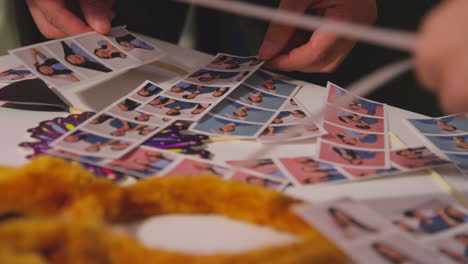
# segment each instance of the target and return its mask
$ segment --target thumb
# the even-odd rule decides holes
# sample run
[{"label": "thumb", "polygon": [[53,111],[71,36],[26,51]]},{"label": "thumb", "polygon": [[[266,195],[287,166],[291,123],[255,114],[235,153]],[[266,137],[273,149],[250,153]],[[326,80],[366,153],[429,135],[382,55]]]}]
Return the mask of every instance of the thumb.
[{"label": "thumb", "polygon": [[[264,60],[268,60],[274,57],[282,51],[287,45],[289,41],[292,37],[296,29],[295,27],[283,24],[275,23],[273,20],[268,29],[263,42],[259,50],[259,57]],[[290,11],[294,11],[302,13],[306,10],[308,6],[307,1],[301,0],[283,0],[280,5],[279,9]]]},{"label": "thumb", "polygon": [[82,11],[84,17],[89,26],[98,33],[103,34],[108,34],[111,29],[111,22],[114,16],[114,13],[112,9],[113,4],[113,0],[80,0],[80,7]]}]

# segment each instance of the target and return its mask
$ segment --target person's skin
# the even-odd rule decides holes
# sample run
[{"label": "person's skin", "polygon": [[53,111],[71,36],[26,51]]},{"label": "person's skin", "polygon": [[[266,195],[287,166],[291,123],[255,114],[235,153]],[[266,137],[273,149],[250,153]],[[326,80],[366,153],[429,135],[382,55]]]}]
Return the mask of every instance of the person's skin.
[{"label": "person's skin", "polygon": [[393,220],[393,224],[399,228],[407,232],[414,233],[415,231],[415,229],[414,229],[410,226],[404,222],[399,220],[395,220],[394,222]]},{"label": "person's skin", "polygon": [[[93,30],[101,34],[108,34],[111,29],[111,22],[115,15],[112,10],[113,0],[75,0],[71,1],[63,0],[26,0],[30,11],[41,33],[47,38],[52,39],[63,38],[69,36],[81,34]],[[76,13],[81,13],[84,19],[80,18]]]},{"label": "person's skin", "polygon": [[136,117],[135,116],[135,120],[142,122],[148,121],[149,120],[151,116],[148,114],[142,114],[140,115]]},{"label": "person's skin", "polygon": [[[260,58],[267,61],[266,66],[270,68],[285,71],[318,72],[330,72],[337,68],[355,45],[355,41],[338,36],[335,34],[317,30],[308,40],[306,39],[296,44],[294,40],[297,39],[296,28],[291,26],[276,23],[272,23],[267,32],[263,43],[259,51]],[[322,16],[333,20],[346,21],[370,25],[376,21],[377,15],[377,9],[375,0],[282,0],[279,8],[285,10],[302,13],[310,9],[317,10]]]},{"label": "person's skin", "polygon": [[253,103],[257,103],[262,102],[263,98],[263,95],[261,94],[253,94],[249,96],[250,101],[255,102]]},{"label": "person's skin", "polygon": [[468,9],[468,1],[443,1],[440,6],[432,11],[424,20],[421,27],[414,50],[416,69],[418,76],[421,81],[428,89],[436,94],[443,109],[446,113],[468,112],[468,90],[466,86],[468,82],[468,75],[466,74],[468,67],[468,50],[465,44],[468,39],[468,16],[465,14]]},{"label": "person's skin", "polygon": [[463,234],[461,235],[456,235],[455,238],[457,241],[465,246],[468,246],[468,237],[467,235],[463,235]]},{"label": "person's skin", "polygon": [[238,117],[244,117],[248,115],[247,111],[248,111],[249,108],[245,106],[241,107],[237,109],[233,112],[234,115]]},{"label": "person's skin", "polygon": [[459,147],[464,149],[468,149],[468,142],[464,142],[466,141],[462,138],[460,138],[454,137],[453,140],[454,144],[455,144]]},{"label": "person's skin", "polygon": [[199,114],[205,111],[206,109],[206,107],[199,107],[201,108],[197,108],[190,113],[194,114]]},{"label": "person's skin", "polygon": [[298,118],[304,118],[306,117],[305,113],[297,111],[290,111],[290,113],[293,117]]},{"label": "person's skin", "polygon": [[270,79],[271,80],[267,80],[263,82],[263,87],[269,90],[275,90],[276,88],[275,83],[274,85],[274,80]]},{"label": "person's skin", "polygon": [[82,56],[74,54],[67,56],[66,59],[68,62],[74,65],[80,65],[86,62],[86,59]]},{"label": "person's skin", "polygon": [[375,249],[383,256],[387,256],[386,257],[395,261],[395,263],[403,263],[411,260],[408,256],[396,249],[388,245],[382,243],[378,243],[378,244]]},{"label": "person's skin", "polygon": [[263,187],[267,185],[267,181],[268,180],[253,176],[250,176],[245,179],[246,183],[257,186],[259,186]]},{"label": "person's skin", "polygon": [[456,127],[449,124],[443,121],[438,120],[437,122],[437,126],[443,130],[453,132],[457,130],[457,128]]},{"label": "person's skin", "polygon": [[234,123],[229,123],[225,125],[223,125],[220,129],[221,131],[226,132],[233,132],[235,130],[236,126],[236,124]]}]

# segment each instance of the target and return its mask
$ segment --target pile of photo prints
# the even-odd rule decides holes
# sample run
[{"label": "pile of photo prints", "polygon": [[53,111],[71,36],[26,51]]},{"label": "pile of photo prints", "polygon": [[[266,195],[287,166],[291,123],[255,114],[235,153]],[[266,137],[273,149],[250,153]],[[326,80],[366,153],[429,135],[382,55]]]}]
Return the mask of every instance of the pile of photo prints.
[{"label": "pile of photo prints", "polygon": [[368,207],[362,203],[346,198],[313,204],[298,205],[294,209],[303,219],[316,228],[343,250],[349,257],[357,263],[388,264],[392,263],[425,264],[463,264],[468,263],[468,211],[460,204],[454,201],[435,198],[424,198],[390,204],[373,208]]},{"label": "pile of photo prints", "polygon": [[454,115],[437,118],[423,119],[408,119],[407,122],[427,143],[433,150],[433,151],[446,158],[454,162],[455,164],[463,174],[468,175],[468,119],[466,115],[458,114],[459,115]]},{"label": "pile of photo prints", "polygon": [[158,59],[164,56],[164,53],[158,48],[138,38],[129,32],[123,27],[115,27],[107,37],[93,32],[83,34],[58,40],[53,40],[38,44],[11,50],[10,53],[20,60],[23,64],[6,71],[0,73],[0,79],[5,78],[12,80],[17,80],[27,78],[39,77],[53,89],[56,93],[60,94],[65,89],[69,89],[78,85],[82,85],[91,80],[103,78],[107,74],[120,72],[140,66]]}]

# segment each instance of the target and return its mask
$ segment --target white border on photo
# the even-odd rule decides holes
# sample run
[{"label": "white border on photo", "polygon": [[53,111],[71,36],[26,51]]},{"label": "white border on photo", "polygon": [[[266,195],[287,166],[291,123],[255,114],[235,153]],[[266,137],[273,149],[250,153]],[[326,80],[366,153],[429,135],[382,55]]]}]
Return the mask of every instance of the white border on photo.
[{"label": "white border on photo", "polygon": [[[212,115],[211,113],[207,113],[205,116],[197,122],[194,122],[189,128],[189,130],[195,132],[207,135],[216,136],[226,136],[234,138],[238,138],[253,139],[257,138],[264,129],[265,125],[249,123],[242,122],[230,120],[223,117]],[[248,125],[255,125],[260,127],[260,128],[254,135],[250,136],[229,135],[218,133],[220,134],[207,131],[200,130],[196,128],[200,123],[200,120],[204,119],[205,118],[218,118],[233,122],[240,123]]]},{"label": "white border on photo", "polygon": [[233,172],[227,180],[230,180],[239,182],[244,184],[253,185],[253,184],[248,183],[234,178],[238,173],[245,174],[249,176],[251,176],[263,179],[273,182],[278,183],[278,185],[271,187],[259,186],[266,188],[275,190],[279,192],[280,192],[284,191],[287,186],[288,186],[289,182],[287,179],[281,179],[261,173],[248,169],[230,166],[231,167],[232,167],[234,171]]},{"label": "white border on photo", "polygon": [[31,75],[27,76],[23,76],[22,78],[14,80],[15,79],[8,78],[5,76],[0,77],[0,84],[4,84],[4,86],[8,85],[9,84],[25,80],[35,79],[39,77],[32,71],[23,64],[20,61],[16,66],[10,65],[12,66],[4,65],[0,65],[0,73],[7,72],[5,71],[12,70],[22,70],[29,71]]},{"label": "white border on photo", "polygon": [[[239,101],[235,101],[235,100],[228,97],[222,101],[220,102],[210,110],[210,114],[218,117],[222,117],[223,119],[232,120],[232,121],[250,124],[257,124],[263,125],[270,124],[274,119],[276,115],[277,111],[272,110],[270,109],[262,108],[246,104],[246,103]],[[212,112],[212,110],[225,101],[229,101],[231,103],[236,103],[245,106],[249,108],[253,108],[261,111],[270,112],[274,114],[265,122],[258,122],[242,120],[236,119],[232,117],[228,117],[223,115],[220,115],[217,113]]]},{"label": "white border on photo", "polygon": [[[171,97],[178,100],[186,100],[184,101],[190,100],[191,102],[202,103],[210,103],[215,104],[225,99],[235,88],[236,87],[224,86],[211,86],[196,84],[189,82],[185,80],[182,80],[177,82],[169,88],[164,91],[162,95],[164,96]],[[183,92],[179,94],[177,93],[172,92],[169,90],[181,83],[182,82],[183,82],[197,86],[201,86],[220,89],[229,89],[222,96],[218,97],[212,97],[214,96],[208,97],[212,94],[207,95],[205,94],[199,95],[196,97],[192,99],[187,99],[182,97],[187,94]]]},{"label": "white border on photo", "polygon": [[[241,99],[236,99],[236,98],[232,96],[232,92],[231,94],[227,96],[227,98],[233,101],[257,108],[272,111],[278,111],[278,109],[284,109],[287,105],[288,104],[290,99],[272,94],[263,93],[263,92],[255,88],[242,84],[235,88],[238,89],[243,89],[247,88],[259,93],[264,94],[267,96],[279,98],[284,101],[282,104],[277,107],[273,108],[269,108],[261,106],[258,106],[242,100],[243,97],[239,98]],[[298,108],[293,110],[301,110],[299,106],[298,107]],[[281,110],[284,111],[293,111],[291,110]]]},{"label": "white border on photo", "polygon": [[[189,77],[192,75],[196,73],[201,70],[213,71],[218,72],[223,72],[223,71],[200,68],[188,75],[183,79],[180,81],[207,86],[211,86],[232,87],[236,87],[240,85],[241,84],[252,75],[255,71],[255,70],[248,71],[244,71],[224,72],[225,73],[233,73],[238,72],[238,75],[234,75],[236,76],[229,78],[234,80],[229,81],[223,81],[223,79],[215,79],[214,81],[206,82],[202,82],[197,80],[197,78],[201,76],[193,77]],[[240,79],[239,74],[244,73],[249,72],[244,76],[243,76],[241,80],[237,80],[239,77]],[[232,79],[237,76],[237,79]]]},{"label": "white border on photo", "polygon": [[[164,174],[161,175],[161,177],[173,176],[177,176],[181,174],[176,174],[172,175],[173,171],[183,162],[187,160],[188,160],[200,163],[210,164],[220,169],[226,171],[220,177],[216,176],[213,174],[210,175],[212,175],[222,180],[227,180],[233,174],[233,170],[231,167],[221,163],[216,162],[206,159],[195,158],[188,155],[182,155],[180,156],[183,157],[173,164],[169,165],[171,166],[165,170]],[[210,173],[206,173],[206,174],[195,175],[195,176],[199,176],[201,175],[205,176],[210,174]]]},{"label": "white border on photo", "polygon": [[[292,98],[296,96],[298,92],[302,89],[303,85],[297,84],[290,82],[289,78],[285,76],[261,69],[258,70],[258,71],[253,74],[252,75],[256,74],[258,72],[262,72],[275,78],[278,80],[285,82],[292,85],[296,86],[292,93],[288,96],[282,95],[275,93],[272,92],[267,89],[250,84],[248,80],[246,80],[243,84],[250,87],[263,92],[281,97],[288,98]],[[250,77],[248,78],[252,77],[251,75]]]},{"label": "white border on photo", "polygon": [[[271,143],[288,142],[301,140],[308,139],[316,138],[324,135],[326,132],[321,125],[317,124],[312,124],[319,129],[315,131],[309,131],[306,129],[304,124],[282,125],[270,125],[265,126],[265,127],[260,134],[257,140],[258,141],[266,144]],[[293,133],[288,132],[284,134],[280,134],[272,136],[268,136],[262,135],[263,132],[270,127],[281,127],[286,126],[291,128],[295,132]],[[300,136],[293,136],[298,133],[297,130],[301,131],[300,132]]]}]

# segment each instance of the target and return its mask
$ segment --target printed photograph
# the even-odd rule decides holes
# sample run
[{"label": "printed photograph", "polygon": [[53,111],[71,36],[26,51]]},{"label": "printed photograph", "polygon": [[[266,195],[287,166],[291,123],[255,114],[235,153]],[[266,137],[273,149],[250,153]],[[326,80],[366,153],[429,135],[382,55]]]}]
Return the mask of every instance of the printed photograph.
[{"label": "printed photograph", "polygon": [[151,99],[151,97],[152,97],[162,92],[163,90],[154,84],[150,83],[148,83],[136,92],[131,95],[130,98],[131,99],[141,103],[145,103]]},{"label": "printed photograph", "polygon": [[57,148],[79,154],[82,154],[86,156],[94,156],[111,158],[115,158],[120,156],[129,151],[134,143],[130,141],[124,140],[105,137],[101,136],[82,130],[77,130],[72,133],[53,143],[53,145]]},{"label": "printed photograph", "polygon": [[[347,110],[360,114],[368,115],[378,117],[384,117],[384,105],[380,103],[375,102],[353,95],[356,98],[352,102],[346,106]],[[335,85],[329,82],[327,86],[329,91],[328,98],[328,102],[332,104],[341,97],[347,95],[352,94],[346,90]]]},{"label": "printed photograph", "polygon": [[229,120],[208,114],[207,114],[196,124],[190,129],[192,130],[199,131],[199,132],[218,135],[222,135],[233,136],[254,138],[259,134],[263,126],[258,124],[245,123]]},{"label": "printed photograph", "polygon": [[322,139],[332,143],[358,148],[373,149],[386,149],[386,144],[385,140],[386,138],[384,134],[378,134],[368,133],[356,130],[347,129],[325,122],[323,127],[330,133],[323,136]]},{"label": "printed photograph", "polygon": [[348,175],[355,178],[365,178],[369,177],[386,176],[401,173],[402,171],[398,169],[393,167],[389,169],[376,169],[356,168],[352,168],[342,167],[341,169]]},{"label": "printed photograph", "polygon": [[286,182],[283,181],[278,179],[277,180],[264,177],[257,175],[250,174],[246,172],[241,171],[237,171],[230,179],[233,180],[247,184],[265,188],[272,189],[278,191],[282,190],[286,185]]},{"label": "printed photograph", "polygon": [[389,218],[396,227],[416,238],[426,237],[450,230],[453,228],[465,225],[468,221],[468,216],[467,211],[457,204],[448,204],[448,203],[438,199],[431,199],[422,202],[418,205],[408,208],[404,208],[399,212],[389,216]]},{"label": "printed photograph", "polygon": [[240,85],[236,90],[231,93],[228,97],[233,100],[241,102],[255,107],[259,107],[267,109],[276,110],[281,108],[285,104],[286,98],[281,97],[265,93],[262,92],[244,85]]},{"label": "printed photograph", "polygon": [[104,165],[108,166],[125,171],[127,173],[139,177],[147,177],[157,175],[173,163],[176,158],[176,155],[160,152],[141,147],[137,147],[120,158],[111,161]]},{"label": "printed photograph", "polygon": [[299,123],[304,122],[305,118],[307,118],[307,114],[305,111],[301,110],[291,110],[289,111],[282,111],[276,116],[272,122],[272,124],[282,124],[284,125],[295,124]]},{"label": "printed photograph", "polygon": [[468,155],[468,134],[463,135],[443,136],[426,136],[429,141],[433,144],[439,149],[445,152],[458,152],[467,153]]},{"label": "printed photograph", "polygon": [[295,100],[296,99],[289,99],[289,100],[282,108],[283,111],[298,110],[302,109],[301,108]]},{"label": "printed photograph", "polygon": [[269,158],[265,159],[251,160],[238,160],[226,161],[226,163],[232,166],[237,167],[248,169],[270,176],[282,179],[286,179],[286,177],[284,173],[278,166],[273,159]]},{"label": "printed photograph", "polygon": [[128,54],[130,54],[143,62],[155,60],[162,55],[162,52],[157,48],[142,40],[138,38],[134,35],[130,33],[122,27],[118,27],[113,29],[108,36],[114,43],[113,44]]},{"label": "printed photograph", "polygon": [[242,57],[225,54],[218,54],[214,60],[209,63],[206,67],[211,69],[218,70],[255,70],[264,62],[255,56],[246,57]]},{"label": "printed photograph", "polygon": [[322,141],[320,144],[319,158],[321,161],[328,162],[345,166],[362,167],[375,167],[384,168],[388,165],[386,158],[385,151],[374,151],[353,149],[347,148],[332,144]]},{"label": "printed photograph", "polygon": [[275,142],[278,140],[290,141],[308,138],[312,138],[320,136],[324,134],[323,130],[318,126],[314,124],[311,124],[306,126],[302,125],[283,125],[285,126],[270,125],[263,130],[259,137],[259,141],[266,143]]},{"label": "printed photograph", "polygon": [[360,240],[374,236],[392,229],[392,226],[387,220],[376,213],[372,210],[358,202],[346,198],[327,202],[316,205],[306,204],[295,207],[294,210],[300,216],[315,227],[321,232],[332,240],[341,245]]},{"label": "printed photograph", "polygon": [[17,56],[21,61],[34,70],[37,76],[41,78],[52,85],[57,88],[62,88],[68,86],[74,85],[81,81],[81,80],[78,74],[64,65],[59,60],[49,53],[42,47],[37,47],[33,48],[29,48],[17,50],[13,51],[13,54]]},{"label": "printed photograph", "polygon": [[33,72],[29,70],[23,65],[19,65],[17,66],[9,69],[3,70],[0,74],[0,82],[3,83],[11,83],[16,82],[22,80],[32,79],[37,77]]},{"label": "printed photograph", "polygon": [[464,230],[455,233],[444,235],[434,241],[429,242],[429,245],[435,249],[443,256],[443,263],[454,264],[468,264],[468,229],[464,227]]},{"label": "printed photograph", "polygon": [[406,169],[414,169],[438,166],[450,164],[452,163],[438,156],[431,151],[426,147],[419,147],[415,148],[409,148],[391,151],[391,159],[393,163],[397,165]]},{"label": "printed photograph", "polygon": [[263,71],[259,70],[246,80],[246,84],[264,92],[270,93],[285,97],[289,97],[295,94],[298,90],[300,86],[295,84],[289,83],[285,81],[278,79],[267,73]]},{"label": "printed photograph", "polygon": [[205,162],[200,160],[190,159],[185,158],[178,163],[174,168],[167,172],[165,176],[189,177],[198,176],[214,176],[223,179],[233,173],[228,167],[219,165],[209,162]]},{"label": "printed photograph", "polygon": [[216,115],[235,120],[251,122],[263,124],[269,122],[276,113],[276,112],[266,110],[257,108],[250,106],[238,103],[230,99],[225,99],[215,106],[210,112]]},{"label": "printed photograph", "polygon": [[401,234],[394,233],[392,234],[388,234],[384,236],[374,238],[370,241],[354,245],[346,252],[352,256],[350,257],[358,263],[387,264],[441,264],[438,259],[438,256],[428,249],[423,247],[418,243],[405,237]]},{"label": "printed photograph", "polygon": [[105,37],[95,33],[91,33],[76,37],[74,41],[84,48],[89,54],[91,54],[115,70],[119,70],[126,69],[133,67],[141,63],[136,59],[127,55],[126,53],[117,47],[113,44]]},{"label": "printed photograph", "polygon": [[51,42],[45,46],[56,56],[67,62],[71,67],[71,69],[80,73],[84,75],[89,78],[95,78],[102,75],[106,73],[112,72],[112,70],[96,59],[79,46],[76,42],[69,40],[65,41],[61,41]]},{"label": "printed photograph", "polygon": [[282,163],[284,168],[286,168],[291,178],[294,179],[294,183],[301,185],[313,184],[338,181],[348,179],[347,177],[337,170],[335,166],[322,162],[317,161],[311,157],[298,157],[296,158],[282,158],[278,160]]},{"label": "printed photograph", "polygon": [[105,114],[101,114],[100,116],[94,117],[88,122],[84,126],[84,128],[90,131],[96,132],[103,135],[108,135],[114,137],[121,137],[126,139],[124,140],[138,141],[142,140],[153,134],[157,129],[157,127],[148,126],[127,121],[123,119],[115,118],[112,116]]},{"label": "printed photograph", "polygon": [[125,99],[120,102],[109,108],[108,113],[113,116],[120,118],[126,119],[132,121],[139,122],[145,124],[149,124],[157,126],[167,124],[174,119],[169,118],[156,116],[145,113],[139,111],[135,111],[136,108],[141,105],[141,104],[129,99]]},{"label": "printed photograph", "polygon": [[329,105],[327,108],[326,113],[325,120],[331,123],[346,127],[347,128],[357,129],[361,131],[371,132],[376,133],[381,133],[385,132],[385,119],[379,118],[375,118],[362,115],[350,112],[346,110]]},{"label": "printed photograph", "polygon": [[245,79],[250,73],[249,71],[237,71],[233,72],[231,71],[227,72],[211,70],[207,69],[201,69],[186,77],[186,81],[193,83],[197,83],[202,85],[217,86],[215,85],[224,86],[231,86],[236,85],[240,82],[244,81]]},{"label": "printed photograph", "polygon": [[449,116],[431,119],[408,119],[408,122],[414,126],[420,133],[425,134],[453,134],[468,133],[468,119],[463,115],[452,115]]},{"label": "printed photograph", "polygon": [[189,120],[196,120],[200,118],[205,113],[206,109],[210,107],[210,104],[202,103],[195,103],[177,100],[168,97],[162,96],[158,96],[147,103],[138,109],[139,111],[146,112],[150,114],[168,117],[173,117],[178,119]]},{"label": "printed photograph", "polygon": [[450,160],[457,164],[462,170],[468,170],[468,155],[464,154],[446,154]]},{"label": "printed photograph", "polygon": [[169,96],[175,99],[198,102],[216,102],[225,96],[230,89],[229,87],[214,87],[206,86],[184,82],[179,82],[168,90],[164,94]]}]

